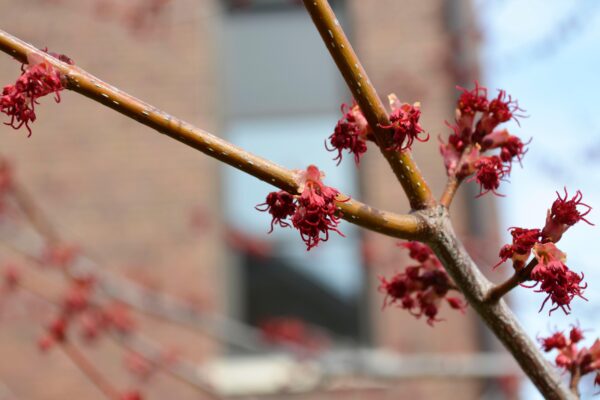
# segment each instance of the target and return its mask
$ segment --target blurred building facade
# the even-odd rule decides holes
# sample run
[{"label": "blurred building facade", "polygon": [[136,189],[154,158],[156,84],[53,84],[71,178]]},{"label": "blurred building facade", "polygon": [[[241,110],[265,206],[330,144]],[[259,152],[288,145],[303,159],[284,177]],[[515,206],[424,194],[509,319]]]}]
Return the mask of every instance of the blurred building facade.
[{"label": "blurred building facade", "polygon": [[[378,275],[390,276],[409,262],[394,240],[342,224],[347,239],[333,239],[308,256],[296,232],[267,234],[270,219],[252,209],[269,190],[197,152],[75,94],[66,93],[60,106],[46,100],[40,108],[32,137],[4,128],[2,154],[14,162],[19,180],[27,185],[68,241],[79,244],[109,270],[175,296],[192,300],[200,309],[256,325],[269,316],[295,316],[311,322],[360,347],[379,347],[406,354],[460,354],[492,349],[487,336],[470,309],[465,315],[442,308],[443,321],[433,328],[400,309],[380,309],[384,297],[378,291]],[[348,156],[337,169],[322,145],[339,117],[339,104],[352,100],[301,4],[295,1],[254,1],[176,0],[144,19],[139,8],[126,2],[61,0],[13,2],[2,0],[2,29],[37,46],[69,55],[78,65],[102,79],[178,117],[291,168],[302,168],[315,161],[340,189],[375,207],[405,213],[409,205],[389,168],[372,146],[358,170]],[[453,86],[476,76],[476,38],[470,1],[341,0],[333,3],[375,87],[382,96],[395,92],[404,102],[422,102],[423,125],[433,139],[416,147],[415,158],[436,194],[442,193],[446,174],[437,147],[437,136],[446,133],[445,120],[451,120],[457,92]],[[34,345],[41,329],[20,313],[6,313],[0,331],[0,352],[11,362],[0,362],[0,379],[21,399],[103,398],[58,351],[40,355]],[[483,380],[424,378],[367,386],[370,390],[320,392],[301,395],[305,399],[328,399],[350,394],[355,398],[394,399],[479,399],[489,385]],[[472,189],[457,199],[452,211],[457,231],[476,252],[475,256],[486,265],[493,264],[480,249],[496,237],[495,211],[488,199],[474,205]],[[142,316],[142,324],[155,340],[177,344],[186,357],[200,364],[237,354],[233,346]],[[91,352],[108,375],[123,388],[135,384],[123,372],[117,349],[109,343],[96,345]],[[149,398],[199,398],[196,393],[168,377],[147,383]],[[0,76],[5,84],[17,77],[18,65],[7,57],[0,57]],[[0,250],[2,260],[16,258],[10,251]],[[256,248],[268,251],[267,258],[256,258]]]}]

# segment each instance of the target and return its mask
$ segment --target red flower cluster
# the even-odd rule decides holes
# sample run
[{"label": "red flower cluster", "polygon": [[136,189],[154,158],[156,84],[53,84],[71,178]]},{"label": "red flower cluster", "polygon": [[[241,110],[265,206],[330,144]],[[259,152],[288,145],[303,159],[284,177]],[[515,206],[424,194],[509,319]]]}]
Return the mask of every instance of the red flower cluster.
[{"label": "red flower cluster", "polygon": [[96,283],[92,277],[74,278],[71,285],[62,299],[60,311],[47,328],[45,335],[40,339],[38,343],[41,350],[47,350],[57,343],[61,343],[67,340],[70,326],[77,325],[81,336],[88,341],[96,340],[101,334],[112,331],[123,334],[127,334],[133,330],[135,325],[127,308],[119,303],[113,303],[106,306],[99,305],[92,301]]},{"label": "red flower cluster", "polygon": [[504,245],[501,249],[499,255],[501,257],[501,261],[493,267],[495,268],[509,259],[512,259],[515,270],[519,270],[524,267],[531,254],[531,251],[534,245],[539,242],[541,233],[540,229],[529,229],[514,227],[509,229],[513,239],[513,243]]},{"label": "red flower cluster", "polygon": [[300,172],[298,180],[300,195],[295,196],[283,191],[269,193],[265,202],[256,206],[257,210],[270,213],[272,217],[270,233],[273,229],[273,225],[277,224],[283,227],[287,227],[291,225],[286,219],[290,216],[292,225],[299,231],[302,238],[309,250],[316,246],[322,241],[328,241],[330,230],[344,236],[337,228],[339,221],[339,211],[336,206],[336,198],[340,191],[323,184],[322,179],[323,173],[315,166],[310,164],[305,171]]},{"label": "red flower cluster", "polygon": [[501,196],[503,196],[496,192],[503,177],[510,173],[510,166],[503,163],[501,157],[493,155],[488,157],[481,157],[475,161],[473,165],[476,171],[475,176],[471,179],[477,181],[480,185],[480,193],[478,197],[483,195],[490,191],[495,194]]},{"label": "red flower cluster", "polygon": [[[528,261],[533,250],[537,263],[529,275],[529,280],[535,281],[529,288],[540,287],[535,291],[546,293],[547,297],[542,304],[540,311],[549,299],[554,306],[550,312],[560,308],[567,314],[570,310],[570,303],[575,296],[583,298],[583,290],[588,286],[582,282],[583,276],[572,271],[565,265],[566,255],[553,244],[558,241],[569,227],[582,220],[587,223],[592,224],[584,218],[591,211],[591,207],[581,202],[583,196],[579,190],[574,197],[569,200],[566,188],[564,198],[557,193],[557,197],[547,215],[546,223],[543,229],[528,229],[516,227],[510,228],[512,237],[512,244],[507,244],[502,247],[499,253],[500,261],[494,268],[511,258],[513,264],[513,268],[518,271],[524,268]],[[583,213],[578,210],[578,205],[587,208]]]},{"label": "red flower cluster", "polygon": [[263,212],[268,211],[272,218],[269,234],[274,230],[274,224],[277,224],[282,227],[288,227],[291,225],[285,220],[296,212],[296,205],[294,196],[287,192],[283,191],[276,192],[272,192],[268,194],[265,203],[260,204],[255,207],[258,210]]},{"label": "red flower cluster", "polygon": [[[475,173],[473,178],[481,187],[480,196],[490,191],[498,196],[497,190],[502,179],[510,174],[512,162],[516,158],[520,163],[526,151],[524,143],[517,137],[509,134],[507,130],[493,131],[500,124],[519,117],[516,113],[520,109],[515,101],[501,89],[495,99],[487,100],[487,89],[479,86],[476,81],[474,90],[469,90],[459,87],[462,93],[457,102],[455,125],[450,125],[453,132],[449,137],[448,143],[441,143],[440,150],[444,160],[448,175],[463,179]],[[481,155],[486,151],[498,149],[500,154],[485,157]]]},{"label": "red flower cluster", "polygon": [[570,303],[575,296],[583,298],[583,291],[587,286],[587,284],[582,284],[583,276],[571,271],[564,263],[566,260],[566,255],[557,248],[554,243],[549,242],[544,244],[536,243],[533,248],[534,254],[538,262],[530,274],[530,279],[536,282],[531,287],[536,287],[539,283],[540,287],[535,292],[547,293],[547,297],[542,304],[540,311],[542,310],[549,298],[555,306],[549,311],[551,313],[560,307],[567,315],[570,310]]},{"label": "red flower cluster", "polygon": [[449,292],[456,289],[440,262],[428,246],[418,242],[408,242],[401,245],[408,249],[410,258],[418,262],[418,265],[407,267],[404,272],[396,274],[389,280],[384,277],[379,277],[380,281],[379,291],[385,294],[383,306],[396,305],[407,310],[413,315],[418,318],[425,314],[429,325],[440,320],[436,319],[442,299],[446,301],[451,307],[463,311],[466,307],[466,303],[457,297],[448,297]]},{"label": "red flower cluster", "polygon": [[[566,187],[563,199],[557,191],[557,198],[553,203],[551,208],[547,213],[546,223],[542,231],[542,236],[547,240],[554,242],[559,241],[565,231],[574,224],[581,220],[590,225],[594,225],[585,218],[591,210],[590,206],[581,202],[582,198],[582,193],[578,190],[574,196],[569,201]],[[576,207],[581,206],[586,208],[585,212],[580,212]]]},{"label": "red flower cluster", "polygon": [[25,68],[15,84],[5,86],[0,99],[0,111],[6,114],[11,118],[9,123],[5,123],[16,129],[25,126],[28,131],[30,136],[32,132],[29,124],[36,120],[35,105],[39,104],[38,99],[51,93],[55,93],[55,101],[60,103],[60,91],[64,89],[61,79],[60,73],[52,67],[49,63],[43,61],[33,65],[31,64]]},{"label": "red flower cluster", "polygon": [[578,344],[584,337],[582,330],[574,325],[571,329],[567,338],[563,332],[557,332],[546,338],[539,338],[542,348],[546,352],[557,350],[558,354],[555,360],[556,365],[563,370],[572,374],[576,374],[580,377],[592,373],[597,373],[593,384],[600,385],[600,341],[598,338],[589,349],[585,347],[578,348]]},{"label": "red flower cluster", "polygon": [[367,151],[366,141],[372,134],[371,130],[367,122],[358,105],[354,104],[351,108],[344,104],[342,104],[341,109],[344,116],[338,121],[333,134],[329,138],[331,148],[326,145],[325,146],[328,151],[338,151],[338,155],[333,159],[338,161],[337,166],[342,162],[342,151],[347,150],[354,155],[355,162],[358,164],[362,155]]},{"label": "red flower cluster", "polygon": [[411,105],[407,103],[401,103],[395,95],[391,93],[389,100],[392,111],[390,115],[390,125],[381,125],[382,128],[389,129],[393,132],[392,144],[388,150],[403,151],[410,148],[415,140],[426,142],[429,138],[429,134],[422,138],[418,136],[424,131],[419,122],[421,113],[420,106],[418,102]]}]

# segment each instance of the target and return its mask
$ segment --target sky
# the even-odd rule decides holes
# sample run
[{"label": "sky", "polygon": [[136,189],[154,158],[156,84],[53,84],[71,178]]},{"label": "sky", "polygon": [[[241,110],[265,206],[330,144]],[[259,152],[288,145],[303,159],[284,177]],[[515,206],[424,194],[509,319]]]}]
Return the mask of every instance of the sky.
[{"label": "sky", "polygon": [[[572,313],[568,316],[558,310],[548,317],[548,309],[537,313],[544,296],[529,289],[517,288],[511,297],[518,316],[531,337],[543,336],[557,329],[566,330],[573,324],[579,324],[586,332],[588,346],[600,335],[600,323],[597,316],[600,311],[600,271],[594,250],[600,243],[600,103],[597,98],[600,93],[600,3],[593,0],[568,2],[559,0],[504,0],[488,1],[480,0],[476,2],[483,36],[482,58],[485,84],[490,88],[502,88],[518,100],[528,117],[510,125],[509,130],[523,139],[532,139],[521,168],[514,168],[509,182],[500,187],[507,197],[498,199],[501,212],[501,226],[508,228],[514,226],[530,228],[543,226],[546,212],[556,197],[555,191],[562,192],[566,186],[570,196],[577,190],[582,190],[584,202],[594,207],[589,217],[596,227],[580,223],[570,229],[559,243],[559,248],[568,254],[567,265],[576,272],[583,272],[589,285],[584,294],[588,300],[574,299],[572,305]],[[596,391],[589,379],[581,384],[583,398],[590,398]],[[522,397],[529,399],[542,399],[533,388],[526,387]],[[509,235],[505,231],[504,238],[508,243]]]}]

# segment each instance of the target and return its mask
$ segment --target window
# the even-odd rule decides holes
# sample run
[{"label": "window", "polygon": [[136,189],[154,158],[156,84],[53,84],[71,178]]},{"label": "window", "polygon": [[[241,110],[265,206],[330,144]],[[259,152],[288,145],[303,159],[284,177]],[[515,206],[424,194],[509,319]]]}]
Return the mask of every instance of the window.
[{"label": "window", "polygon": [[[249,1],[257,12],[248,14],[226,14],[224,22],[223,65],[224,103],[227,138],[237,145],[289,168],[304,168],[310,164],[316,164],[327,173],[325,182],[351,195],[357,194],[357,169],[351,161],[336,167],[332,160],[334,156],[322,147],[340,116],[339,105],[350,98],[336,69],[310,19],[304,10],[291,5],[278,13],[258,12],[269,4],[284,3],[284,1]],[[244,234],[267,240],[272,244],[273,252],[266,258],[255,257],[251,254],[238,252],[236,269],[238,287],[230,289],[240,294],[234,315],[254,325],[270,317],[296,317],[319,326],[340,336],[357,340],[363,337],[360,324],[363,283],[359,232],[351,225],[344,222],[341,229],[347,237],[342,239],[334,233],[329,241],[307,253],[296,229],[275,229],[271,235],[266,236],[270,222],[268,214],[258,212],[247,204],[261,204],[273,187],[228,167],[224,172],[224,212],[231,228]]]}]

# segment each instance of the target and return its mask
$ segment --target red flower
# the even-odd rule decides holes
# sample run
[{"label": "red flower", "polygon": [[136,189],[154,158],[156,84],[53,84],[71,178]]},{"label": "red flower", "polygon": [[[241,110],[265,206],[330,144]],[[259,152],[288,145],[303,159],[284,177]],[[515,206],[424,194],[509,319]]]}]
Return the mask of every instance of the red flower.
[{"label": "red flower", "polygon": [[413,259],[422,263],[426,261],[431,258],[435,258],[433,251],[426,245],[422,243],[415,241],[408,242],[404,242],[397,244],[401,247],[403,247],[409,250],[409,257]]},{"label": "red flower", "polygon": [[526,151],[524,147],[527,143],[523,143],[517,136],[511,135],[505,128],[504,130],[495,131],[485,136],[481,142],[482,150],[486,150],[500,148],[500,157],[503,162],[510,163],[515,157],[520,163]]},{"label": "red flower", "polygon": [[464,310],[467,304],[455,297],[447,297],[448,292],[456,289],[435,254],[425,245],[417,242],[409,242],[402,245],[410,251],[409,256],[420,263],[419,265],[407,267],[404,272],[398,273],[388,280],[384,277],[379,277],[380,282],[379,291],[385,294],[383,307],[394,304],[407,310],[417,318],[423,315],[427,316],[427,322],[431,325],[438,320],[437,316],[441,302],[444,298],[453,309]]},{"label": "red flower", "polygon": [[60,91],[64,89],[59,72],[52,67],[49,63],[43,61],[37,64],[28,66],[17,80],[15,84],[5,86],[0,99],[0,111],[11,117],[10,122],[6,123],[15,129],[25,126],[28,131],[30,136],[32,132],[29,124],[36,120],[35,109],[35,105],[38,104],[38,99],[51,93],[55,93],[55,101],[60,103]]},{"label": "red flower", "polygon": [[68,320],[61,317],[56,318],[48,325],[46,334],[38,340],[38,346],[41,351],[46,351],[50,349],[55,343],[63,343],[66,339],[66,332],[68,324]]},{"label": "red flower", "polygon": [[490,191],[499,196],[503,196],[496,192],[503,177],[510,172],[510,168],[503,164],[502,160],[497,156],[491,156],[487,157],[480,157],[474,164],[476,171],[476,176],[470,180],[476,180],[480,187],[480,192],[479,197]]},{"label": "red flower", "polygon": [[573,326],[569,334],[569,337],[572,343],[576,343],[584,339],[583,331],[578,327],[577,326]]},{"label": "red flower", "polygon": [[487,112],[489,104],[487,97],[487,88],[479,86],[478,82],[475,80],[475,88],[470,91],[462,87],[458,86],[456,88],[462,91],[462,92],[457,102],[456,113],[456,119],[457,123],[455,132],[464,140],[470,143],[471,139],[474,119],[477,112],[483,113]]},{"label": "red flower", "polygon": [[[571,226],[580,221],[583,221],[590,225],[594,225],[584,217],[593,209],[588,205],[581,202],[582,198],[582,193],[578,190],[574,196],[568,201],[568,193],[565,187],[565,194],[563,199],[557,191],[557,198],[553,203],[551,208],[547,214],[546,223],[542,231],[542,235],[545,240],[555,242],[559,241],[565,231]],[[582,212],[578,210],[577,206],[582,206],[587,209]]]},{"label": "red flower", "polygon": [[410,148],[415,140],[426,142],[429,138],[429,133],[425,138],[420,138],[419,134],[423,133],[424,131],[419,122],[421,113],[420,108],[420,103],[415,103],[411,105],[407,103],[400,103],[394,94],[389,96],[392,111],[390,118],[390,125],[381,125],[382,128],[390,129],[393,133],[392,144],[388,150],[403,151]]},{"label": "red flower", "polygon": [[566,338],[562,332],[556,332],[549,337],[538,339],[541,343],[544,351],[548,352],[554,349],[560,350],[566,347],[568,343]]},{"label": "red flower", "polygon": [[513,158],[517,158],[520,163],[522,159],[527,150],[523,149],[525,145],[518,137],[510,135],[507,139],[505,143],[501,146],[501,150],[500,157],[504,162],[510,162]]},{"label": "red flower", "polygon": [[475,80],[475,88],[470,91],[460,86],[456,86],[456,88],[462,91],[462,92],[457,102],[457,109],[460,111],[461,115],[473,115],[477,112],[487,112],[489,103],[487,99],[487,88],[479,86],[478,82]]},{"label": "red flower", "polygon": [[66,315],[78,313],[85,310],[89,305],[94,283],[93,278],[85,278],[81,279],[74,279],[63,300],[63,310]]},{"label": "red flower", "polygon": [[341,110],[344,115],[338,122],[333,133],[329,138],[331,149],[326,144],[325,146],[328,151],[338,151],[338,155],[333,159],[338,161],[338,166],[342,160],[342,151],[347,149],[350,153],[354,153],[355,162],[358,164],[362,155],[367,151],[367,147],[366,143],[367,137],[371,132],[370,128],[358,105],[354,104],[350,109],[346,104],[342,104]]},{"label": "red flower", "polygon": [[296,206],[293,195],[290,194],[284,191],[280,191],[276,192],[272,192],[268,194],[265,203],[260,204],[255,207],[258,210],[263,212],[268,211],[272,217],[271,226],[269,233],[273,232],[274,224],[276,224],[282,227],[288,227],[291,225],[284,220],[286,219],[294,214],[296,210]]},{"label": "red flower", "polygon": [[570,312],[570,303],[575,296],[583,298],[583,290],[588,286],[582,283],[583,276],[572,271],[563,263],[566,259],[566,255],[557,248],[554,244],[550,243],[536,243],[533,248],[534,253],[538,263],[533,269],[529,278],[537,282],[531,287],[540,286],[537,292],[547,293],[547,297],[542,304],[540,311],[542,310],[546,302],[550,299],[555,307],[550,310],[550,313],[560,308],[567,314]]},{"label": "red flower", "polygon": [[335,199],[339,192],[335,189],[327,186],[322,183],[321,178],[322,174],[316,166],[310,165],[307,170],[301,173],[299,181],[301,193],[298,199],[298,206],[296,211],[292,218],[292,222],[294,227],[299,230],[301,236],[307,246],[307,251],[316,246],[321,241],[327,241],[329,237],[329,230],[333,231],[343,236],[343,235],[337,228],[339,220],[338,212]]},{"label": "red flower", "polygon": [[489,102],[488,109],[478,123],[476,127],[476,135],[478,138],[482,138],[493,131],[496,127],[498,125],[513,119],[518,122],[517,117],[523,117],[515,113],[518,111],[523,111],[518,105],[517,101],[512,99],[510,95],[507,96],[505,90],[499,90],[498,96]]},{"label": "red flower", "polygon": [[506,122],[513,118],[516,120],[516,116],[513,112],[520,110],[517,101],[512,99],[511,95],[506,96],[506,92],[503,90],[499,90],[498,96],[494,100],[490,101],[488,111],[492,115],[493,119],[501,123]]},{"label": "red flower", "polygon": [[518,270],[524,267],[531,253],[531,251],[534,245],[539,242],[540,235],[541,233],[539,229],[527,229],[516,227],[510,228],[513,241],[511,245],[506,245],[501,248],[499,255],[501,260],[495,267],[512,258],[514,268]]}]

